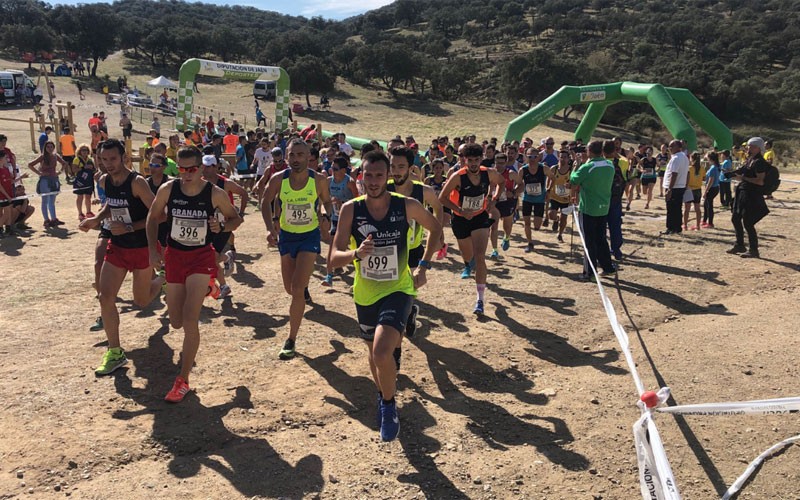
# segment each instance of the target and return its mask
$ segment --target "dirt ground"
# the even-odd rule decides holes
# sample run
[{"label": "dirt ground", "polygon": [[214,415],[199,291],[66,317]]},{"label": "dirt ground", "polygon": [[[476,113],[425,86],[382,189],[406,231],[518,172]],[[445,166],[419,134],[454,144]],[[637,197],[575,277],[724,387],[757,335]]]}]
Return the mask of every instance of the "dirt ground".
[{"label": "dirt ground", "polygon": [[[68,224],[57,230],[43,231],[38,199],[30,233],[0,243],[0,408],[0,498],[70,496],[74,498],[447,498],[628,499],[640,496],[631,426],[638,416],[635,389],[601,306],[596,286],[576,279],[581,267],[572,256],[569,232],[561,244],[549,230],[536,234],[536,252],[523,254],[522,223],[515,224],[511,250],[490,265],[486,320],[472,316],[474,281],[459,279],[461,263],[455,250],[435,266],[419,296],[420,313],[417,338],[405,344],[398,399],[402,427],[398,441],[382,444],[374,427],[374,393],[349,291],[352,275],[338,277],[332,290],[318,286],[324,271],[318,266],[310,286],[315,305],[308,308],[298,341],[298,358],[280,362],[276,355],[288,331],[288,298],[281,290],[277,252],[266,247],[264,224],[252,206],[237,235],[238,267],[232,278],[233,297],[221,302],[207,299],[202,316],[202,343],[191,382],[194,390],[179,406],[162,401],[177,372],[182,333],[168,328],[165,304],[159,299],[143,310],[132,305],[129,279],[120,292],[121,337],[131,363],[108,378],[92,374],[105,349],[105,334],[87,331],[100,311],[91,285],[95,235],[78,232],[73,194],[58,196],[58,215]],[[720,212],[716,229],[660,238],[665,211],[662,198],[648,211],[638,199],[624,218],[625,258],[617,285],[608,281],[612,299],[630,336],[638,368],[649,389],[669,385],[678,404],[796,396],[798,338],[796,334],[800,232],[798,184],[785,182],[770,205],[772,213],[759,224],[763,259],[754,262],[725,254],[734,239],[727,212]],[[718,498],[753,458],[774,443],[800,432],[797,417],[660,417],[657,422],[684,498]],[[739,498],[799,498],[798,449],[794,447],[766,464]],[[0,129],[23,162],[31,159],[25,130],[0,121]],[[78,107],[80,125],[101,99],[91,93]],[[29,111],[2,109],[0,117],[30,115]]]}]

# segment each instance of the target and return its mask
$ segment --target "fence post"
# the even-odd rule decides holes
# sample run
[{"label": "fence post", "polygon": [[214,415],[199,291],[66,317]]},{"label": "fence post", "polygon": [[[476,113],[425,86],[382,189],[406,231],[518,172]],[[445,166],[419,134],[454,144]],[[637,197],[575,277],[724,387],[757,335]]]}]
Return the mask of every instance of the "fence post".
[{"label": "fence post", "polygon": [[36,153],[37,152],[36,147],[36,141],[34,123],[35,123],[33,118],[29,119],[30,132],[31,144],[32,152]]}]

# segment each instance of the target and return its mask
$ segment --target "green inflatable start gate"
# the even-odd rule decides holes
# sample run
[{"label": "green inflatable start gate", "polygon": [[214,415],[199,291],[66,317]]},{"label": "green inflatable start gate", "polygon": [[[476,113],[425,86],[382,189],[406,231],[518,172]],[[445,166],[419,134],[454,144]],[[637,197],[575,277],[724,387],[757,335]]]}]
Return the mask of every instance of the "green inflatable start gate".
[{"label": "green inflatable start gate", "polygon": [[690,118],[713,138],[715,147],[722,150],[733,148],[732,132],[687,89],[665,87],[659,84],[647,84],[631,82],[618,82],[607,84],[576,87],[572,86],[564,86],[539,104],[510,122],[505,133],[505,141],[521,140],[525,133],[547,120],[561,110],[571,105],[588,104],[586,112],[575,133],[575,138],[587,143],[609,105],[623,101],[648,102],[674,138],[686,140],[689,152],[697,149],[697,140],[695,131],[685,115]]}]

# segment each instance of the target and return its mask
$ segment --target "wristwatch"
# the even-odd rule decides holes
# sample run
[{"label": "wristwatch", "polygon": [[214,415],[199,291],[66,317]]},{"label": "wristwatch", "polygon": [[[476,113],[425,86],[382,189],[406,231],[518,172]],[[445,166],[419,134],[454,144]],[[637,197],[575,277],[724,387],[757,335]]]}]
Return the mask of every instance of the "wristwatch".
[{"label": "wristwatch", "polygon": [[131,224],[127,224],[125,227],[127,232],[129,233],[134,232],[134,228],[133,227]]},{"label": "wristwatch", "polygon": [[432,264],[429,261],[421,259],[418,263],[418,266],[423,268],[427,270],[429,270],[432,268]]}]

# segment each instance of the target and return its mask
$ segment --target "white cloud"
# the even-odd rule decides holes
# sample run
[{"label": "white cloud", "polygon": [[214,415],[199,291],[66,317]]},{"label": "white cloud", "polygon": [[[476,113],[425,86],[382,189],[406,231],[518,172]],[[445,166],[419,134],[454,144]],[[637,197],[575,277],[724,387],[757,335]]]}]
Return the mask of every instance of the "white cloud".
[{"label": "white cloud", "polygon": [[394,0],[337,0],[335,3],[327,0],[308,0],[299,2],[302,6],[299,14],[307,17],[322,16],[326,18],[341,19],[363,13],[390,4]]}]

